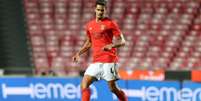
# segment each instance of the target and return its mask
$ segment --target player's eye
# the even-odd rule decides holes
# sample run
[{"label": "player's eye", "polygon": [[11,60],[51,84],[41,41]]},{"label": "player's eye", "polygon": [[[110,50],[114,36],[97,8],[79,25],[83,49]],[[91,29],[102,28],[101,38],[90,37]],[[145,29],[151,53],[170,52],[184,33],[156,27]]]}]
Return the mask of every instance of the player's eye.
[{"label": "player's eye", "polygon": [[104,11],[104,9],[97,9],[97,11],[105,12]]}]

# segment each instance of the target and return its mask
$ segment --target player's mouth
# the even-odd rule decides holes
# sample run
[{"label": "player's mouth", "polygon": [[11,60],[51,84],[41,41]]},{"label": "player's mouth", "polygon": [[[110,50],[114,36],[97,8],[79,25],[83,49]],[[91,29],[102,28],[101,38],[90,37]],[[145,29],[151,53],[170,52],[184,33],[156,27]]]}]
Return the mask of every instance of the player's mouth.
[{"label": "player's mouth", "polygon": [[97,16],[102,17],[103,17],[103,14],[100,14]]}]

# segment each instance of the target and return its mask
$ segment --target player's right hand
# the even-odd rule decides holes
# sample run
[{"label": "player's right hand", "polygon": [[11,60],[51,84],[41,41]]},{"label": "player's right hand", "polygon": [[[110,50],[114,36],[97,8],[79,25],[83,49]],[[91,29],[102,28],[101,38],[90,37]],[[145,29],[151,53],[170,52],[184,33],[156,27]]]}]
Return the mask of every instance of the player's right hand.
[{"label": "player's right hand", "polygon": [[80,57],[78,56],[80,55],[76,54],[72,57],[73,62],[78,62]]}]

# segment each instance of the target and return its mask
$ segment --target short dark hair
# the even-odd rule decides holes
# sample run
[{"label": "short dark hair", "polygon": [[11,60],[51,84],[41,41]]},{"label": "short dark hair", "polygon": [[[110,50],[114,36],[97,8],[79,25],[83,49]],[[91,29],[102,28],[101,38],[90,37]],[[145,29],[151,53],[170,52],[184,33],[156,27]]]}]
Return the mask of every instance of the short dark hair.
[{"label": "short dark hair", "polygon": [[107,2],[106,0],[96,0],[96,5],[101,5],[106,6]]}]

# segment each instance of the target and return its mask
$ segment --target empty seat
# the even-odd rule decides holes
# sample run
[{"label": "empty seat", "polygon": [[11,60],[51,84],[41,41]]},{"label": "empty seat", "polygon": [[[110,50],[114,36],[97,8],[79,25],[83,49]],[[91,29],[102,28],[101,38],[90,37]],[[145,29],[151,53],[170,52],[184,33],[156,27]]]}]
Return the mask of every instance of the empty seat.
[{"label": "empty seat", "polygon": [[[201,48],[200,34],[201,28],[200,1],[186,0],[155,0],[151,1],[143,0],[110,0],[107,8],[109,17],[113,18],[119,25],[128,43],[126,46],[119,49],[120,65],[123,68],[131,68],[133,69],[138,68],[155,69],[153,68],[175,69],[177,70],[182,69],[201,68],[200,58]],[[85,32],[84,25],[90,20],[94,18],[94,9],[92,9],[95,5],[95,0],[71,0],[24,0],[25,12],[28,28],[29,37],[33,50],[34,63],[36,67],[40,67],[44,65],[46,67],[51,68],[59,66],[64,67],[81,67],[64,72],[74,75],[78,75],[78,71],[85,69],[87,65],[87,63],[92,61],[91,54],[84,55],[80,63],[76,64],[72,63],[73,62],[63,64],[61,61],[70,61],[73,54],[82,46],[85,39]],[[44,58],[34,58],[42,56]],[[41,63],[45,61],[45,65]],[[62,59],[57,60],[58,57]],[[51,65],[48,64],[55,64]]]}]

